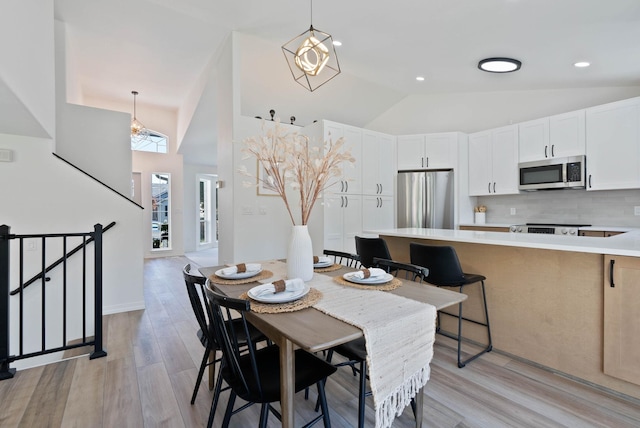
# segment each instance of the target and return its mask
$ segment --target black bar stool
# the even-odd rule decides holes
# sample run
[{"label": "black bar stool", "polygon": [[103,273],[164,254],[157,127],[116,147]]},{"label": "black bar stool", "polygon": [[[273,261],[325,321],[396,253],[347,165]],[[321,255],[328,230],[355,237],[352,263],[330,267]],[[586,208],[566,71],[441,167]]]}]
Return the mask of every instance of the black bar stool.
[{"label": "black bar stool", "polygon": [[[486,277],[476,274],[463,273],[455,249],[450,246],[439,246],[410,243],[410,255],[411,263],[428,268],[429,274],[425,281],[431,284],[441,287],[458,287],[461,294],[464,287],[476,283],[480,283],[482,299],[484,309],[485,321],[479,321],[463,317],[462,302],[458,305],[458,314],[454,314],[443,311],[438,311],[438,321],[441,314],[447,315],[458,318],[458,335],[441,330],[439,321],[436,331],[443,335],[458,340],[457,352],[458,366],[461,368],[481,355],[492,350],[492,343],[484,282]],[[462,335],[462,328],[463,320],[487,327],[488,345],[480,352],[463,361],[461,359],[461,342],[465,339]]]}]

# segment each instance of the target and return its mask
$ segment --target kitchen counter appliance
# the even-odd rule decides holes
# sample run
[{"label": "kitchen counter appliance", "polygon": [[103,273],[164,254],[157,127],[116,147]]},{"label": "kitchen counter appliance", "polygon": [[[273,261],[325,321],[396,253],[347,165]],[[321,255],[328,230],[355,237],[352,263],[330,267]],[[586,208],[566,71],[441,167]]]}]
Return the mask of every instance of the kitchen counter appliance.
[{"label": "kitchen counter appliance", "polygon": [[578,236],[579,228],[592,226],[588,224],[554,224],[532,223],[525,223],[527,224],[514,225],[510,226],[510,233],[527,233],[550,234],[573,236]]}]

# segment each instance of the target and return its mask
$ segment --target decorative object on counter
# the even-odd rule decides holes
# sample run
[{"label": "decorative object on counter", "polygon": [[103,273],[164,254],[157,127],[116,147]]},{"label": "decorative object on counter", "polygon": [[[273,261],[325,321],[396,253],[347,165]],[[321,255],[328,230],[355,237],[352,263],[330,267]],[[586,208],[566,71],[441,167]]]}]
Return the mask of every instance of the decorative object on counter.
[{"label": "decorative object on counter", "polygon": [[336,76],[340,73],[340,68],[331,35],[314,28],[312,22],[313,10],[311,1],[311,24],[309,29],[291,40],[282,46],[282,49],[292,74],[295,81],[309,90],[313,91],[327,82]]},{"label": "decorative object on counter", "polygon": [[474,222],[477,224],[485,224],[486,220],[486,213],[487,209],[486,206],[482,205],[480,206],[476,206],[474,209]]},{"label": "decorative object on counter", "polygon": [[[263,121],[263,135],[249,138],[244,141],[245,147],[241,150],[249,157],[255,157],[259,164],[259,171],[264,171],[264,177],[257,177],[258,183],[244,182],[248,186],[262,186],[280,196],[282,199],[293,226],[289,243],[288,264],[288,278],[299,277],[306,281],[313,276],[313,256],[311,240],[306,227],[313,208],[320,194],[339,180],[344,162],[355,162],[350,149],[343,150],[344,140],[340,138],[334,142],[331,138],[319,146],[310,146],[309,138],[296,132],[288,132],[276,118],[274,127],[267,129]],[[300,221],[297,222],[292,210],[291,198],[296,199],[300,207]],[[252,177],[245,166],[238,170],[244,175]]]},{"label": "decorative object on counter", "polygon": [[291,116],[290,119],[290,123],[293,125],[296,119],[295,116]]},{"label": "decorative object on counter", "polygon": [[275,111],[276,110],[271,109],[269,112],[271,119],[271,121],[274,121]]}]

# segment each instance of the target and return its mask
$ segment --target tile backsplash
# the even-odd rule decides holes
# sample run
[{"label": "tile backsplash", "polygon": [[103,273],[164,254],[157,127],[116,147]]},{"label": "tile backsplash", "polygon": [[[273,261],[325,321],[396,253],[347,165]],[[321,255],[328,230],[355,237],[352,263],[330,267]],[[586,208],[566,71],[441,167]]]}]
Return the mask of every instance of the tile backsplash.
[{"label": "tile backsplash", "polygon": [[[530,222],[547,223],[588,224],[600,226],[624,226],[640,228],[640,216],[634,216],[634,206],[640,206],[640,189],[627,190],[605,191],[569,190],[526,192],[517,195],[487,196],[478,197],[477,204],[487,206],[486,223],[516,224]],[[511,208],[515,208],[516,215],[511,215]]]}]

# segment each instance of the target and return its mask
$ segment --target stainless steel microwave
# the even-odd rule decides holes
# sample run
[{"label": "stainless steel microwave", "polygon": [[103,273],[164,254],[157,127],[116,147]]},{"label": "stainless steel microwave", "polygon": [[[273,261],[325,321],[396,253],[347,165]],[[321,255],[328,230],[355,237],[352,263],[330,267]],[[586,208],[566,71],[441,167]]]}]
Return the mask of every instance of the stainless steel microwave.
[{"label": "stainless steel microwave", "polygon": [[538,161],[519,163],[519,189],[527,191],[551,189],[566,189],[571,188],[578,189],[585,188],[586,184],[585,178],[586,166],[586,160],[585,156],[571,156],[573,157],[554,158]]}]

